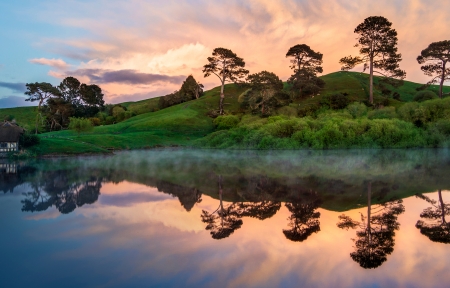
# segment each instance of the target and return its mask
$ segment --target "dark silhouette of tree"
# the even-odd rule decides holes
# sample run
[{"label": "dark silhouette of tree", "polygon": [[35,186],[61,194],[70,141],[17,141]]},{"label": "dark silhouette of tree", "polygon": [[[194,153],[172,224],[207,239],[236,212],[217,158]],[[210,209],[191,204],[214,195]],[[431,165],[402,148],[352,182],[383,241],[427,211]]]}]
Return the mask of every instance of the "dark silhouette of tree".
[{"label": "dark silhouette of tree", "polygon": [[89,179],[85,181],[75,181],[68,177],[67,176],[67,171],[56,171],[43,173],[30,182],[33,191],[24,194],[25,199],[21,200],[22,205],[22,211],[31,212],[44,211],[54,205],[62,214],[67,214],[86,204],[92,204],[98,200],[103,179],[98,177],[93,176]]},{"label": "dark silhouette of tree", "polygon": [[202,214],[201,216],[202,222],[207,224],[205,229],[210,231],[212,238],[217,240],[225,238],[230,236],[235,230],[240,228],[243,223],[238,212],[238,207],[234,204],[224,207],[222,199],[223,190],[222,185],[222,176],[219,176],[219,197],[220,203],[218,208],[214,212],[210,213],[202,209]]},{"label": "dark silhouette of tree", "polygon": [[41,107],[45,100],[53,97],[57,97],[61,94],[58,89],[49,83],[43,82],[39,83],[38,82],[34,83],[27,83],[26,85],[27,91],[24,93],[29,97],[24,101],[29,101],[31,102],[38,101],[38,113],[36,117],[35,128],[35,134],[39,133],[38,132],[38,127],[39,119],[42,119]]},{"label": "dark silhouette of tree", "polygon": [[291,214],[288,218],[289,222],[288,225],[291,229],[283,229],[283,232],[286,238],[292,241],[301,242],[307,239],[311,235],[320,231],[320,221],[318,220],[320,216],[320,212],[315,211],[319,206],[321,202],[320,200],[316,200],[308,203],[296,202],[286,203],[285,205]]},{"label": "dark silhouette of tree", "polygon": [[421,51],[421,55],[417,56],[417,60],[419,64],[427,64],[420,67],[426,76],[434,77],[427,83],[430,84],[439,83],[440,87],[439,92],[439,97],[442,98],[443,96],[443,85],[445,80],[450,80],[450,67],[446,67],[450,59],[450,40],[446,40],[444,41],[434,42],[430,44],[427,48]]},{"label": "dark silhouette of tree", "polygon": [[270,218],[276,214],[281,207],[281,202],[273,201],[262,201],[260,202],[244,202],[236,204],[239,212],[238,213],[240,217],[250,217],[262,220]]},{"label": "dark silhouette of tree", "polygon": [[21,202],[23,205],[21,210],[28,212],[37,212],[44,211],[51,207],[55,201],[54,196],[49,194],[42,190],[42,188],[37,183],[33,183],[31,186],[33,190],[29,192],[24,193],[25,199],[21,200]]},{"label": "dark silhouette of tree", "polygon": [[204,77],[208,77],[212,74],[216,75],[220,79],[221,85],[220,99],[219,106],[219,114],[222,115],[224,114],[223,103],[225,95],[224,94],[224,86],[226,82],[237,82],[244,77],[250,72],[244,68],[245,64],[244,60],[236,55],[235,53],[228,49],[224,48],[215,48],[212,53],[212,57],[208,57],[207,59],[209,63],[205,65],[203,71]]},{"label": "dark silhouette of tree", "polygon": [[419,229],[422,234],[428,237],[431,241],[435,242],[446,243],[446,244],[450,243],[450,224],[446,222],[445,216],[450,215],[450,204],[444,203],[441,190],[438,190],[439,201],[436,201],[424,195],[420,194],[416,195],[418,197],[426,201],[432,205],[432,207],[425,208],[419,216],[425,220],[418,220],[415,226]]},{"label": "dark silhouette of tree", "polygon": [[178,198],[181,204],[189,213],[196,203],[200,203],[202,200],[202,193],[196,188],[190,188],[175,184],[165,181],[157,181],[156,185],[159,191],[172,195]]},{"label": "dark silhouette of tree", "polygon": [[[404,79],[407,73],[399,68],[399,63],[402,59],[401,54],[397,53],[397,33],[395,29],[391,28],[392,23],[382,16],[372,16],[367,18],[355,28],[354,33],[358,34],[358,43],[354,46],[360,48],[359,52],[361,56],[354,57],[350,56],[344,57],[340,59],[339,63],[343,65],[341,70],[349,70],[360,64],[364,64],[364,71],[369,68],[369,101],[373,104],[373,74],[374,72],[386,77]],[[375,71],[374,68],[378,69],[385,72]]]},{"label": "dark silhouette of tree", "polygon": [[200,98],[203,94],[203,90],[204,86],[200,83],[196,81],[194,77],[190,74],[183,83],[179,91],[182,97],[185,101],[189,101],[191,100]]},{"label": "dark silhouette of tree", "polygon": [[355,251],[350,254],[351,258],[363,268],[368,269],[377,268],[387,260],[387,256],[393,252],[395,231],[399,229],[399,224],[397,220],[398,215],[404,212],[404,207],[401,200],[392,200],[381,204],[375,205],[371,205],[371,184],[369,181],[368,188],[368,199],[367,216],[361,215],[361,221],[356,221],[345,215],[338,216],[340,221],[337,225],[339,228],[348,230],[350,228],[354,229],[359,228],[356,234],[357,239],[352,239],[355,244]]},{"label": "dark silhouette of tree", "polygon": [[[283,89],[283,83],[278,76],[271,72],[263,71],[258,73],[252,74],[247,77],[247,84],[250,89],[246,94],[242,106],[248,106],[255,111],[260,110],[262,115],[270,115],[272,109],[278,107],[288,104],[288,102],[281,92]],[[289,95],[287,95],[287,99],[289,100]]]},{"label": "dark silhouette of tree", "polygon": [[320,53],[313,50],[306,44],[297,44],[289,49],[285,57],[291,58],[292,65],[290,68],[294,70],[294,74],[287,81],[292,85],[292,89],[300,96],[307,96],[316,94],[325,86],[325,82],[321,79],[317,77],[317,73],[323,73],[322,63],[323,54]]}]

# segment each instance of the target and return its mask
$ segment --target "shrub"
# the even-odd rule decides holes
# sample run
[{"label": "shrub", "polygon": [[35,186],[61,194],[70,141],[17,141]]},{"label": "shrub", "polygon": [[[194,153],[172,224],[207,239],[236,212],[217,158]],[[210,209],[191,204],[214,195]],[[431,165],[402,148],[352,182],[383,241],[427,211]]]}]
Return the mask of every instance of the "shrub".
[{"label": "shrub", "polygon": [[105,124],[107,125],[114,124],[115,122],[115,118],[112,116],[107,116],[105,119]]},{"label": "shrub", "polygon": [[383,107],[385,108],[378,109],[368,112],[368,118],[371,119],[390,119],[397,118],[397,115],[395,111],[395,107]]},{"label": "shrub", "polygon": [[93,126],[99,126],[101,123],[100,119],[96,117],[91,117],[93,118],[89,118],[89,119],[91,122]]},{"label": "shrub", "polygon": [[359,118],[366,114],[367,112],[367,106],[361,103],[360,103],[355,102],[347,106],[347,111],[351,114],[353,118]]},{"label": "shrub", "polygon": [[93,128],[91,121],[89,119],[81,118],[70,117],[70,120],[69,129],[76,131],[78,133],[78,137],[79,137],[81,132],[87,132],[92,130]]},{"label": "shrub", "polygon": [[19,146],[25,148],[31,147],[40,143],[40,139],[37,135],[26,132],[24,134],[23,133],[19,139]]},{"label": "shrub", "polygon": [[351,102],[348,98],[348,94],[344,93],[345,94],[339,93],[337,94],[323,96],[319,103],[322,105],[326,105],[335,110],[342,109],[343,109]]},{"label": "shrub", "polygon": [[437,97],[437,96],[433,91],[427,90],[423,90],[425,91],[420,91],[416,93],[412,101],[421,102],[428,100],[436,99]]},{"label": "shrub", "polygon": [[230,129],[237,126],[239,122],[239,118],[237,116],[233,115],[226,115],[222,116],[218,116],[217,118],[215,118],[213,122],[218,130]]},{"label": "shrub", "polygon": [[287,106],[285,106],[278,109],[277,112],[279,115],[283,115],[289,117],[296,117],[297,115],[297,109],[293,107]]},{"label": "shrub", "polygon": [[450,136],[450,120],[448,119],[443,119],[441,120],[440,120],[434,124],[434,128],[440,133],[446,136]]}]

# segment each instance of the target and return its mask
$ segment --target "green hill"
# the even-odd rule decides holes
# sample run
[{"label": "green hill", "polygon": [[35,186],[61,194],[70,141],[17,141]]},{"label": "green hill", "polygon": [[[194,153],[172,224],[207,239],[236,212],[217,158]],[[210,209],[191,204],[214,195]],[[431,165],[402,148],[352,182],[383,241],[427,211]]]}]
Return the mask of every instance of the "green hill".
[{"label": "green hill", "polygon": [[[121,104],[129,110],[133,111],[138,115],[117,124],[96,127],[92,132],[77,137],[74,132],[66,130],[41,134],[42,144],[35,148],[35,153],[40,154],[61,153],[65,151],[69,153],[93,152],[108,151],[104,149],[132,149],[156,147],[160,146],[187,145],[193,140],[201,138],[214,131],[213,119],[207,115],[210,111],[217,110],[220,93],[220,86],[205,92],[204,96],[199,99],[176,105],[158,111],[158,105],[159,97],[135,102],[126,102]],[[335,72],[321,77],[326,83],[325,87],[318,96],[293,102],[290,106],[296,107],[304,105],[318,105],[322,97],[337,93],[347,93],[349,98],[353,101],[363,101],[368,99],[368,74],[348,72]],[[29,129],[34,126],[36,107],[19,107],[17,108],[0,109],[0,118],[12,114],[18,123]],[[235,84],[227,84],[225,90],[225,113],[230,114],[241,114],[245,112],[240,109],[239,97],[246,89]],[[405,81],[403,85],[398,88],[389,87],[391,91],[399,93],[402,101],[411,101],[421,84]],[[377,85],[375,85],[374,101],[379,101],[384,98]],[[390,106],[401,106],[403,102],[390,99]],[[437,86],[430,86],[429,90],[437,91]],[[444,92],[450,92],[450,87],[445,87]],[[375,77],[375,84],[379,82],[379,77]]]}]

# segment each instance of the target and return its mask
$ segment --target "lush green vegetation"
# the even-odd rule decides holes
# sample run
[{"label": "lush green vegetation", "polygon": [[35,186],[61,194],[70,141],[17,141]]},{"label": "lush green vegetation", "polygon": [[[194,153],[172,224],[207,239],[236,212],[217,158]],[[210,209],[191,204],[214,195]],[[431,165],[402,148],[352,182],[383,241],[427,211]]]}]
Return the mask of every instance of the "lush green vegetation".
[{"label": "lush green vegetation", "polygon": [[[368,104],[368,76],[362,73],[348,72],[337,72],[320,77],[327,83],[319,95],[302,99],[295,99],[288,105],[274,110],[271,117],[266,118],[243,107],[241,102],[243,93],[247,91],[247,87],[230,84],[225,86],[226,96],[224,103],[225,116],[215,118],[220,95],[220,86],[205,92],[203,97],[160,110],[158,108],[158,97],[137,102],[129,102],[120,104],[137,115],[116,124],[94,127],[93,131],[80,134],[79,139],[75,131],[65,130],[40,134],[41,139],[58,139],[57,147],[43,140],[35,149],[36,154],[59,154],[66,150],[69,153],[92,153],[109,149],[134,149],[167,146],[174,146],[252,149],[287,149],[310,148],[316,149],[362,147],[424,147],[445,146],[448,138],[448,98],[421,102],[410,102],[419,91],[415,90],[423,85],[406,81],[402,87],[390,87],[391,95],[383,96],[382,90],[375,90],[374,97],[375,108]],[[33,130],[36,113],[36,107],[21,107],[17,108],[0,109],[0,116],[5,118],[11,114],[21,126]],[[340,107],[326,104],[341,99],[335,95],[344,95],[350,104],[343,110],[330,110],[329,106]],[[438,86],[429,86],[426,91],[437,91]],[[399,93],[401,101],[392,98],[394,93]],[[450,92],[450,87],[444,87],[444,92]],[[380,78],[375,78],[375,88],[377,84]],[[290,87],[285,82],[285,89]]]}]

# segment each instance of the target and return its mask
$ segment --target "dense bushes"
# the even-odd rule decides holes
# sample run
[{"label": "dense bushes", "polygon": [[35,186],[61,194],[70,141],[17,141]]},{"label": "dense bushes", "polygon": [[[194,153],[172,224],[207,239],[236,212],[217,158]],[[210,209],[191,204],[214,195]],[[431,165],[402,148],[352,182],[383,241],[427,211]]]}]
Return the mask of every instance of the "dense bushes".
[{"label": "dense bushes", "polygon": [[397,114],[395,110],[395,107],[383,107],[385,108],[377,109],[370,111],[367,115],[368,119],[390,119],[397,118]]},{"label": "dense bushes", "polygon": [[320,102],[321,106],[325,105],[335,110],[339,109],[343,109],[351,102],[348,98],[348,94],[344,93],[345,94],[338,93],[336,94],[323,96]]},{"label": "dense bushes", "polygon": [[26,148],[31,147],[40,143],[40,139],[37,135],[29,133],[30,132],[26,132],[20,136],[19,141],[19,147],[24,148]]},{"label": "dense bushes", "polygon": [[433,91],[427,90],[423,90],[425,91],[420,91],[416,93],[412,101],[421,102],[428,100],[436,99],[437,97],[437,96]]},{"label": "dense bushes", "polygon": [[310,148],[317,149],[340,148],[401,148],[424,147],[434,147],[440,145],[445,137],[446,133],[450,133],[450,123],[443,122],[428,130],[419,128],[410,123],[396,119],[351,119],[335,118],[313,119],[308,117],[288,119],[280,117],[268,120],[257,128],[241,124],[227,131],[221,131],[213,133],[198,141],[197,145],[202,147],[246,149],[293,149]]},{"label": "dense bushes", "polygon": [[229,129],[235,127],[236,127],[239,122],[239,118],[237,116],[231,115],[225,115],[223,116],[219,116],[216,118],[215,118],[213,122],[218,130]]}]

